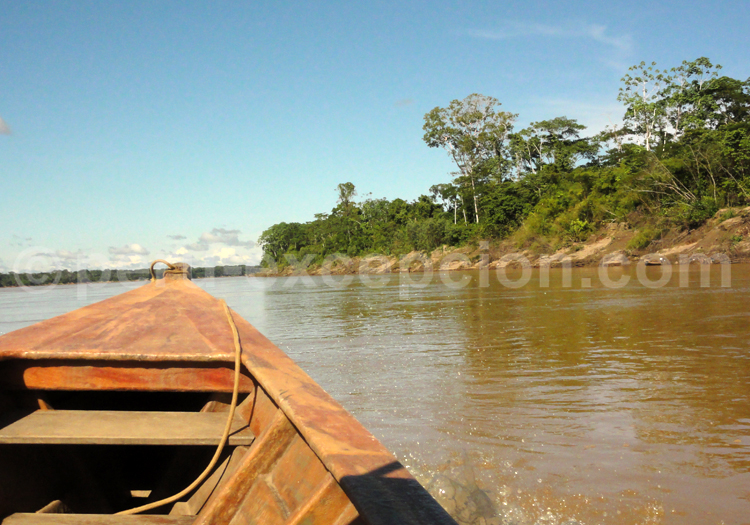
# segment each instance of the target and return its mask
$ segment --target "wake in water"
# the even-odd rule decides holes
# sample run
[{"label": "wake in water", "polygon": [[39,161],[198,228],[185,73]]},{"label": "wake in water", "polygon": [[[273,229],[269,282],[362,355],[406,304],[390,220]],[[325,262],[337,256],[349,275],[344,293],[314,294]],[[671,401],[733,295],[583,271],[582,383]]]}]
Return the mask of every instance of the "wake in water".
[{"label": "wake in water", "polygon": [[433,468],[417,464],[411,459],[410,470],[460,525],[583,525],[591,523],[616,523],[627,522],[647,524],[664,523],[664,510],[659,503],[648,498],[644,501],[636,494],[629,494],[633,499],[623,498],[615,503],[609,498],[592,496],[555,494],[549,487],[539,483],[539,487],[521,488],[517,468],[507,461],[499,465],[475,453],[464,451],[453,455],[449,461]]}]

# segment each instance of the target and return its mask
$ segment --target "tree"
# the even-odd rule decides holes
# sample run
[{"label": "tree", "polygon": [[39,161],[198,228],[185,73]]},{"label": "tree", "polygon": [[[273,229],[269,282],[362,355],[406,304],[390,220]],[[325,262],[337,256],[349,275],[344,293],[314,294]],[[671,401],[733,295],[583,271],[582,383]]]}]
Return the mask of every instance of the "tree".
[{"label": "tree", "polygon": [[737,124],[750,121],[750,79],[742,81],[724,76],[717,78],[711,82],[706,94],[711,97],[713,114],[706,116],[715,128],[732,124]]},{"label": "tree", "polygon": [[711,119],[708,114],[716,112],[717,108],[710,89],[718,77],[718,71],[723,67],[719,65],[714,66],[708,58],[702,57],[692,61],[683,61],[681,65],[670,70],[671,76],[665,78],[667,82],[662,92],[665,108],[665,114],[677,138],[687,129],[693,129],[704,128]]},{"label": "tree", "polygon": [[446,150],[459,168],[459,174],[471,185],[476,223],[480,220],[477,189],[476,172],[477,167],[495,156],[502,157],[506,147],[505,143],[517,115],[495,109],[501,104],[495,98],[478,94],[472,94],[462,100],[453,100],[447,108],[437,107],[425,115],[423,129],[425,133],[423,139],[429,147],[440,147]]},{"label": "tree", "polygon": [[388,213],[389,219],[399,226],[407,223],[409,216],[409,206],[407,202],[400,198],[396,198],[388,204]]},{"label": "tree", "polygon": [[624,140],[628,134],[626,129],[623,128],[620,124],[612,123],[610,122],[601,132],[591,139],[597,142],[602,146],[613,143],[618,153],[622,153]]},{"label": "tree", "polygon": [[448,209],[453,208],[454,224],[457,224],[457,213],[459,198],[457,188],[451,184],[437,184],[430,187],[430,191],[435,199],[439,199],[448,205]]},{"label": "tree", "polygon": [[420,195],[418,199],[413,202],[412,207],[414,218],[416,220],[428,219],[441,214],[443,210],[442,206],[434,202],[434,199],[425,195]]},{"label": "tree", "polygon": [[553,165],[560,171],[570,171],[581,158],[593,158],[598,150],[597,145],[588,139],[581,139],[578,133],[586,128],[575,120],[563,116],[548,120],[531,123],[530,127],[511,135],[511,150],[517,165],[517,172],[520,176],[523,171],[530,171],[535,174],[543,165]]},{"label": "tree", "polygon": [[338,194],[339,192],[338,202],[344,205],[347,209],[351,205],[353,197],[357,195],[357,193],[354,184],[349,182],[338,184],[337,188]]},{"label": "tree", "polygon": [[339,205],[333,210],[334,214],[342,217],[344,222],[344,227],[346,231],[346,237],[347,245],[351,243],[352,238],[351,223],[353,221],[361,226],[361,223],[354,218],[356,212],[353,199],[357,194],[354,184],[350,182],[338,184],[337,189],[339,195],[338,199]]},{"label": "tree", "polygon": [[493,234],[506,234],[519,226],[531,210],[538,200],[525,181],[508,181],[503,183],[494,185],[483,197],[483,202],[487,210],[485,217],[486,223],[492,226]]},{"label": "tree", "polygon": [[650,152],[656,130],[662,127],[665,121],[665,109],[662,100],[662,89],[670,80],[666,71],[654,70],[655,62],[648,66],[643,61],[639,64],[632,66],[627,70],[633,74],[627,73],[621,80],[624,85],[619,91],[618,100],[626,105],[626,112],[623,121],[632,126],[631,130],[635,133],[643,136],[645,149]]},{"label": "tree", "polygon": [[287,223],[283,222],[274,225],[263,232],[258,240],[258,244],[262,247],[265,253],[270,254],[276,261],[285,253],[291,249],[296,250],[300,248],[304,243],[304,226],[298,223]]}]

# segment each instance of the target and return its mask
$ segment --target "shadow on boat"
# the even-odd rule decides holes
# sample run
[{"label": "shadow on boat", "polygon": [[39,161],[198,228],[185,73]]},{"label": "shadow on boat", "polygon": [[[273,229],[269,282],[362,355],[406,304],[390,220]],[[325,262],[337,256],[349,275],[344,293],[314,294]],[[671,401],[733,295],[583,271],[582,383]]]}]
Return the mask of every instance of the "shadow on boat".
[{"label": "shadow on boat", "polygon": [[344,476],[339,482],[357,507],[361,514],[378,516],[382,523],[428,523],[451,524],[456,523],[446,510],[437,503],[419,482],[410,477],[406,478],[399,477],[400,473],[407,471],[400,462],[394,462],[360,476]]}]

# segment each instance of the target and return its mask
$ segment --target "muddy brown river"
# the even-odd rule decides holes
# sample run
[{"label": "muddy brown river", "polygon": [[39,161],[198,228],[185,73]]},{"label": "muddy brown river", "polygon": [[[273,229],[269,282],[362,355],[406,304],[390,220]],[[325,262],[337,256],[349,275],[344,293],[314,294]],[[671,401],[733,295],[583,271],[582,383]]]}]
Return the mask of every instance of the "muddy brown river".
[{"label": "muddy brown river", "polygon": [[[609,269],[604,277],[597,268],[509,273],[455,273],[424,276],[413,274],[378,277],[230,278],[194,281],[213,295],[221,297],[292,357],[387,446],[462,524],[735,524],[750,523],[750,266],[736,265],[723,269],[714,264],[702,278],[698,266],[660,281],[662,267]],[[0,333],[13,330],[138,286],[132,283],[0,290]]]}]

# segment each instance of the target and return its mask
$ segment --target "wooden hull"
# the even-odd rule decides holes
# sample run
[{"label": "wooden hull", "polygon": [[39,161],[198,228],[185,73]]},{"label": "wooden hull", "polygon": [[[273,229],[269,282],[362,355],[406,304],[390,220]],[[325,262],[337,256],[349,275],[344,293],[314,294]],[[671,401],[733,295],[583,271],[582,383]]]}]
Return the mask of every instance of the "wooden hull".
[{"label": "wooden hull", "polygon": [[228,445],[210,476],[195,490],[177,502],[149,512],[150,516],[115,516],[111,514],[177,493],[197,477],[208,463],[222,434],[233,384],[233,338],[219,302],[186,279],[168,278],[97,304],[0,337],[0,521],[7,525],[39,523],[352,524],[450,524],[455,523],[392,454],[287,356],[238,315],[233,315],[242,342],[240,396]]}]

